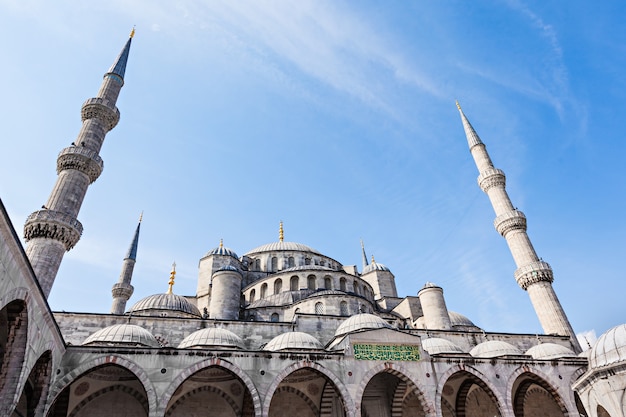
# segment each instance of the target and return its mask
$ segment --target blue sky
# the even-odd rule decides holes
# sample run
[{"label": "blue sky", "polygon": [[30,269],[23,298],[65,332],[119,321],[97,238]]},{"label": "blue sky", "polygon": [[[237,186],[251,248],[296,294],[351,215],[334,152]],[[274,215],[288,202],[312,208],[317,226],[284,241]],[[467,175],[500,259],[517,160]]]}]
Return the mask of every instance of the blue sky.
[{"label": "blue sky", "polygon": [[623,305],[626,207],[624,122],[626,81],[625,6],[620,2],[569,2],[566,9],[559,3],[508,1],[465,2],[371,1],[170,2],[160,1],[54,2],[0,1],[0,89],[1,139],[0,196],[19,232],[27,215],[45,203],[56,178],[56,153],[75,139],[80,127],[80,105],[97,93],[103,75],[121,49],[133,24],[137,26],[120,101],[121,122],[107,137],[101,153],[106,169],[90,188],[78,218],[86,228],[78,246],[66,255],[49,299],[53,310],[107,312],[111,306],[110,287],[115,283],[140,212],[144,212],[132,301],[166,290],[171,262],[178,263],[175,293],[194,295],[198,260],[221,239],[240,255],[259,245],[278,240],[278,221],[285,222],[285,240],[307,244],[345,264],[360,264],[360,238],[364,240],[367,253],[393,270],[400,295],[415,295],[427,280],[443,286],[448,308],[466,315],[487,331],[542,332],[528,298],[513,280],[514,264],[505,242],[492,227],[494,215],[488,200],[476,184],[477,171],[470,156],[454,100],[458,99],[495,162],[507,175],[507,188],[514,204],[527,214],[530,236],[539,255],[554,267],[556,290],[575,330],[601,333],[626,319]]}]

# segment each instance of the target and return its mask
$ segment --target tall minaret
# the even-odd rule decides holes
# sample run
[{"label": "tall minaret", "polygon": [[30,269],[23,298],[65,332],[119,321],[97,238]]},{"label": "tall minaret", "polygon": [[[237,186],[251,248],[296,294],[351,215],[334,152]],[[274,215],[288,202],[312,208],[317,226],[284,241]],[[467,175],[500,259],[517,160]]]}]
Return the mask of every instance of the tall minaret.
[{"label": "tall minaret", "polygon": [[119,120],[119,112],[115,105],[124,81],[125,69],[134,32],[134,28],[127,42],[114,63],[106,74],[96,97],[87,100],[81,108],[82,126],[75,141],[71,146],[61,150],[57,160],[57,170],[58,178],[46,204],[27,218],[24,229],[24,238],[28,243],[26,252],[45,295],[48,296],[65,252],[73,248],[82,235],[82,226],[77,217],[88,187],[92,183],[98,178],[103,169],[103,162],[99,155],[106,133],[115,127]]},{"label": "tall minaret", "polygon": [[494,167],[485,146],[471,125],[457,101],[457,106],[459,110],[471,153],[479,172],[478,183],[480,187],[488,196],[494,209],[496,216],[494,223],[495,228],[506,240],[517,267],[514,275],[517,282],[521,288],[527,291],[540,322],[545,333],[569,336],[576,353],[581,351],[575,334],[560,303],[552,286],[553,278],[553,272],[549,264],[545,262],[538,257],[526,232],[527,224],[525,215],[514,207],[505,189],[505,176],[503,171]]},{"label": "tall minaret", "polygon": [[124,314],[127,302],[132,295],[135,288],[131,285],[131,281],[137,254],[139,235],[142,218],[141,214],[134,236],[125,258],[124,259],[121,273],[118,282],[113,286],[112,290],[113,304],[112,302],[111,314]]},{"label": "tall minaret", "polygon": [[360,244],[361,242],[362,254],[362,272],[368,266],[368,262],[364,246],[363,240],[361,238]]}]

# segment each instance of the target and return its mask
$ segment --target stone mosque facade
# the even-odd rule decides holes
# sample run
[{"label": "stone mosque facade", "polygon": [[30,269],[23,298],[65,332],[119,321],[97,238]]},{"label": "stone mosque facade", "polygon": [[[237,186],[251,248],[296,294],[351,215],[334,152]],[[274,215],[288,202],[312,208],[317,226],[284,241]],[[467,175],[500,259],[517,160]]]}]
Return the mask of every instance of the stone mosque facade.
[{"label": "stone mosque facade", "polygon": [[77,216],[89,185],[101,175],[103,164],[99,154],[107,132],[115,127],[120,117],[115,103],[121,90],[133,33],[106,74],[97,95],[82,106],[82,126],[74,143],[60,152],[57,161],[57,181],[46,204],[27,218],[24,229],[25,250],[1,203],[0,215],[0,416],[95,417],[102,416],[389,417],[424,416],[463,417],[626,416],[626,325],[615,327],[599,338],[594,347],[583,353],[554,291],[552,267],[538,257],[526,232],[526,216],[512,204],[506,192],[504,171],[494,167],[485,146],[459,106],[460,115],[471,154],[479,171],[478,184],[492,202],[496,217],[493,224],[509,246],[517,267],[513,276],[530,297],[545,335],[494,333],[481,329],[465,316],[447,309],[442,287],[427,282],[416,296],[398,296],[392,270],[363,253],[362,266],[347,265],[302,243],[286,242],[281,223],[277,240],[239,255],[221,243],[200,259],[196,296],[182,296],[174,292],[176,270],[173,266],[167,291],[126,305],[134,290],[131,280],[138,249],[141,221],[137,226],[118,281],[113,287],[111,314],[51,312],[47,300],[64,253],[77,244],[83,230]]}]

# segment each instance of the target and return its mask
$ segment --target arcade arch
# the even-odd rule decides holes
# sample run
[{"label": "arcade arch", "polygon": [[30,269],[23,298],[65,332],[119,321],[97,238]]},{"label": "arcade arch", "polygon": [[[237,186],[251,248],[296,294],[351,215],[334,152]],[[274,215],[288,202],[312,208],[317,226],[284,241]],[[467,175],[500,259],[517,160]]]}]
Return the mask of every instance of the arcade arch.
[{"label": "arcade arch", "polygon": [[446,381],[442,389],[441,402],[441,412],[443,417],[501,417],[500,402],[494,393],[489,387],[487,383],[472,373],[462,370],[451,375]]},{"label": "arcade arch", "polygon": [[512,397],[513,399],[513,409],[515,417],[563,417],[568,415],[567,409],[564,403],[554,388],[549,385],[546,381],[535,374],[530,372],[526,372],[519,375],[513,385]]}]

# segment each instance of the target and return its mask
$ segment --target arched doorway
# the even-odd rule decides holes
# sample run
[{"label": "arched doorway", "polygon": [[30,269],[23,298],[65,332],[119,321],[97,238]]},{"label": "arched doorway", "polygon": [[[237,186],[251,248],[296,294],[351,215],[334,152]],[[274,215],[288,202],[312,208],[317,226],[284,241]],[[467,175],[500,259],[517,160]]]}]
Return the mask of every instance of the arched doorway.
[{"label": "arched doorway", "polygon": [[327,376],[312,368],[302,368],[291,373],[282,380],[274,391],[271,401],[268,416],[273,417],[345,417],[345,406],[337,388]]},{"label": "arched doorway", "polygon": [[199,410],[205,410],[208,415],[219,417],[254,417],[254,407],[250,391],[237,375],[220,366],[212,366],[197,372],[189,377],[176,389],[167,406],[166,417],[179,417],[194,415]]},{"label": "arched doorway", "polygon": [[78,417],[119,415],[119,410],[124,410],[126,417],[147,417],[149,412],[147,395],[144,386],[134,373],[119,365],[107,364],[89,370],[75,380],[58,395],[48,414],[48,417]]},{"label": "arched doorway", "polygon": [[476,376],[466,371],[461,371],[452,375],[446,382],[442,390],[441,403],[442,417],[501,417],[501,413],[497,398],[489,388],[486,383]]},{"label": "arched doorway", "polygon": [[426,416],[419,391],[411,381],[403,375],[396,373],[382,372],[375,375],[366,385],[361,402],[361,417],[422,417]]},{"label": "arched doorway", "polygon": [[525,372],[518,377],[513,386],[513,405],[515,417],[563,417],[568,415],[567,410],[563,402],[554,388],[550,386],[547,382],[538,376],[529,372]]}]

